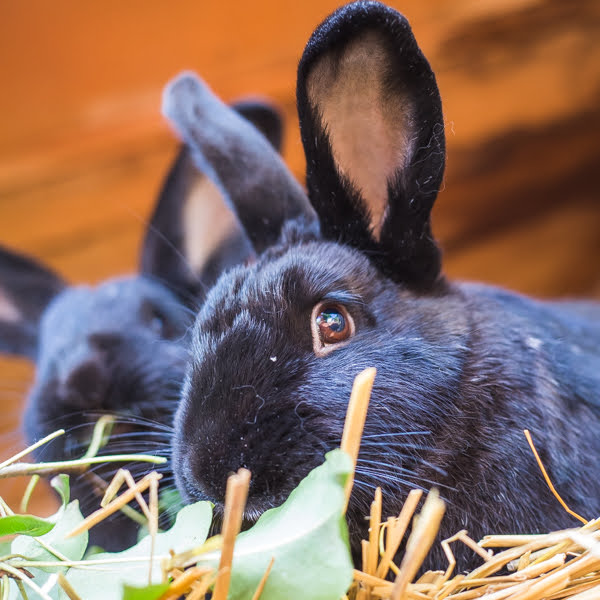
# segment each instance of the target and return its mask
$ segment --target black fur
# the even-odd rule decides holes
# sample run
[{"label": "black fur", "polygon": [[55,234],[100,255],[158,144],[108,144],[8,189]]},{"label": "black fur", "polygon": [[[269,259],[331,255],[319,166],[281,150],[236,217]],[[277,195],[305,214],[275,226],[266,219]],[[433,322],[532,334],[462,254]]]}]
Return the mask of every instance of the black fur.
[{"label": "black fur", "polygon": [[[10,285],[0,284],[0,352],[26,356],[34,361],[37,354],[37,334],[40,318],[47,305],[65,286],[61,278],[49,269],[30,258],[10,252],[0,245],[0,282],[10,282]],[[3,317],[3,303],[8,314]]]},{"label": "black fur", "polygon": [[[536,301],[490,286],[446,282],[439,274],[439,252],[429,234],[429,212],[442,179],[444,142],[438,93],[431,71],[416,45],[406,22],[398,13],[373,2],[357,2],[335,12],[313,35],[299,68],[298,103],[307,160],[310,198],[320,217],[322,235],[299,220],[287,222],[277,243],[270,244],[254,264],[236,267],[221,277],[207,296],[192,332],[192,356],[175,422],[173,471],[179,488],[188,501],[205,497],[221,507],[228,473],[244,466],[253,472],[246,517],[248,521],[285,498],[302,477],[323,460],[324,452],[339,445],[353,378],[365,367],[375,366],[377,371],[348,512],[353,552],[358,558],[375,486],[383,487],[384,516],[397,514],[410,488],[437,486],[448,504],[439,539],[466,528],[475,539],[486,533],[532,533],[575,525],[546,486],[521,430],[529,428],[551,477],[571,508],[591,519],[600,513],[600,305],[591,303],[553,303]],[[343,53],[346,41],[372,27],[379,31],[391,89],[409,93],[418,110],[416,155],[388,181],[388,207],[379,243],[372,237],[367,220],[370,208],[351,186],[352,172],[345,182],[336,169],[329,140],[303,90],[311,62],[325,52]],[[320,357],[314,353],[310,319],[314,305],[326,299],[343,305],[354,320],[356,333],[350,342]],[[202,166],[215,158],[195,142],[194,124],[178,117],[176,123]],[[482,560],[465,547],[455,546],[459,570],[476,565]],[[182,96],[171,86],[164,101],[196,104],[195,92]],[[444,569],[445,559],[438,545],[425,566]],[[228,146],[253,145],[243,135]]]},{"label": "black fur", "polygon": [[[239,229],[230,233],[198,273],[191,269],[186,255],[185,232],[182,223],[183,210],[194,178],[202,177],[184,147],[170,170],[147,231],[141,254],[141,275],[108,280],[97,287],[67,286],[55,273],[33,260],[0,247],[0,351],[26,355],[36,361],[36,378],[28,397],[23,423],[26,438],[31,443],[62,427],[67,433],[41,448],[36,455],[40,460],[50,461],[80,458],[87,449],[92,428],[100,415],[108,413],[116,416],[115,429],[103,453],[143,452],[169,456],[173,415],[183,380],[188,354],[188,331],[193,321],[194,311],[201,302],[205,287],[224,270],[243,261],[253,253],[245,234]],[[136,541],[137,525],[119,513],[91,531],[91,542],[109,550],[124,549]],[[72,480],[72,496],[78,498],[85,516],[98,508],[101,495],[97,494],[98,475],[108,482],[119,466],[112,463]],[[269,105],[255,101],[246,101],[233,107],[261,127],[273,144],[280,145],[282,124],[278,113]],[[129,466],[137,476],[155,467],[138,463]],[[170,483],[170,467],[166,465],[164,485]]]}]

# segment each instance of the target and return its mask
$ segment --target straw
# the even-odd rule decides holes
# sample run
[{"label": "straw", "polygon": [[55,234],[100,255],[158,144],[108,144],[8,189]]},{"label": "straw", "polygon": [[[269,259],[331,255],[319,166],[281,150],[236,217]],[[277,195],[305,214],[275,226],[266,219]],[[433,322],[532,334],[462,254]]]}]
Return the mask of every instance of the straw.
[{"label": "straw", "polygon": [[151,472],[132,488],[130,488],[107,505],[91,514],[77,527],[67,534],[67,538],[73,537],[80,534],[96,525],[115,512],[123,506],[135,498],[137,494],[142,492],[149,488],[153,480],[158,480],[162,478],[161,474],[155,472]]},{"label": "straw", "polygon": [[227,481],[224,516],[222,532],[223,543],[218,571],[219,575],[216,582],[212,598],[214,600],[226,600],[229,587],[235,539],[240,531],[247,497],[251,474],[247,469],[240,468],[237,473],[230,476]]},{"label": "straw", "polygon": [[353,462],[353,470],[346,483],[345,492],[346,501],[344,509],[345,514],[350,497],[354,480],[354,471],[357,459],[368,406],[373,383],[376,373],[376,369],[369,368],[364,370],[355,377],[348,407],[342,436],[341,449],[349,454]]}]

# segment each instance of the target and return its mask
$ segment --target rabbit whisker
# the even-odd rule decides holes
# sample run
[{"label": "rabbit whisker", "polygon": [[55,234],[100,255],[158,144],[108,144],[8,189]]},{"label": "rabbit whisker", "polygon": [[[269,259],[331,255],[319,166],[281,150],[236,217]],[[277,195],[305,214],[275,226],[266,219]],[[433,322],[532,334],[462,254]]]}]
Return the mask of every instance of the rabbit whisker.
[{"label": "rabbit whisker", "polygon": [[[404,472],[410,473],[411,471],[400,465],[392,463],[388,463],[384,461],[379,461],[373,460],[369,458],[360,458],[360,455],[356,462],[359,463],[364,464],[368,466],[373,465],[380,466],[393,471]],[[447,471],[440,467],[429,462],[418,459],[419,464],[425,465],[439,474],[443,476],[447,476]]]}]

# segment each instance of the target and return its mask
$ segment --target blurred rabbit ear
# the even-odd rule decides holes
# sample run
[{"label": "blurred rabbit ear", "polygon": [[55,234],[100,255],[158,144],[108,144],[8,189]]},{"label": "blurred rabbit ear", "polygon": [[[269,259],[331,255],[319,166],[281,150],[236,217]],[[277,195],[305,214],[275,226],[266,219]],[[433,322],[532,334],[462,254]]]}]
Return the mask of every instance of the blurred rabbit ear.
[{"label": "blurred rabbit ear", "polygon": [[298,69],[297,98],[302,139],[307,159],[307,185],[310,199],[320,218],[322,234],[328,238],[341,241],[367,252],[385,274],[395,280],[426,287],[436,280],[440,271],[440,253],[430,231],[430,213],[442,181],[445,161],[445,138],[440,97],[433,72],[418,46],[406,19],[396,11],[376,2],[360,1],[340,8],[320,25],[309,40]]},{"label": "blurred rabbit ear", "polygon": [[37,353],[39,322],[42,314],[52,299],[65,288],[65,283],[54,273],[28,257],[12,252],[0,246],[0,352],[25,356],[35,360]]},{"label": "blurred rabbit ear", "polygon": [[283,137],[283,118],[280,112],[275,106],[264,100],[256,99],[239,100],[231,105],[231,107],[259,130],[271,144],[277,152],[281,152]]},{"label": "blurred rabbit ear", "polygon": [[[254,252],[249,240],[215,184],[197,168],[192,159],[189,147],[182,146],[166,178],[144,239],[141,260],[141,272],[156,278],[170,287],[186,301],[197,302],[223,271],[254,257]],[[236,102],[232,108],[258,129],[269,141],[276,150],[280,150],[283,133],[283,120],[276,108],[263,100],[253,99]]]},{"label": "blurred rabbit ear", "polygon": [[186,303],[194,305],[204,297],[205,290],[210,287],[220,272],[253,256],[253,250],[231,211],[226,205],[220,192],[207,176],[197,169],[192,159],[190,149],[186,146],[182,146],[166,178],[149,224],[142,247],[140,271],[166,285]]},{"label": "blurred rabbit ear", "polygon": [[303,190],[273,148],[260,133],[232,109],[224,104],[194,74],[186,73],[179,76],[166,87],[163,98],[163,112],[192,150],[194,161],[200,170],[206,173],[219,188],[234,211],[258,254],[278,240],[283,226],[287,220],[299,220],[308,232],[318,231],[316,217]]}]

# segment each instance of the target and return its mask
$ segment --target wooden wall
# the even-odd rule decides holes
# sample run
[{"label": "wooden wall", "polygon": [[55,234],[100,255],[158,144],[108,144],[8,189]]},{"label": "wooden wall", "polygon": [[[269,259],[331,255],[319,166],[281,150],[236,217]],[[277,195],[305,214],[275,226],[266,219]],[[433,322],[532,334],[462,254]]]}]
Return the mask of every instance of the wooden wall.
[{"label": "wooden wall", "polygon": [[[169,78],[184,68],[196,69],[225,100],[256,92],[275,99],[289,118],[284,154],[293,171],[302,178],[304,165],[295,118],[295,68],[307,38],[318,22],[339,4],[331,0],[179,1],[145,0],[82,2],[75,0],[29,0],[0,2],[0,242],[38,256],[74,282],[91,282],[135,269],[140,237],[160,181],[176,145],[159,112],[161,88]],[[408,15],[420,44],[437,72],[444,105],[448,142],[447,176],[434,213],[434,228],[445,249],[445,270],[453,277],[479,279],[541,296],[600,295],[600,197],[596,180],[600,167],[600,3],[594,0],[395,0],[392,5]],[[33,371],[24,360],[0,359],[0,458],[20,446],[19,413]],[[0,493],[13,502],[20,492],[21,484],[0,482]]]}]

